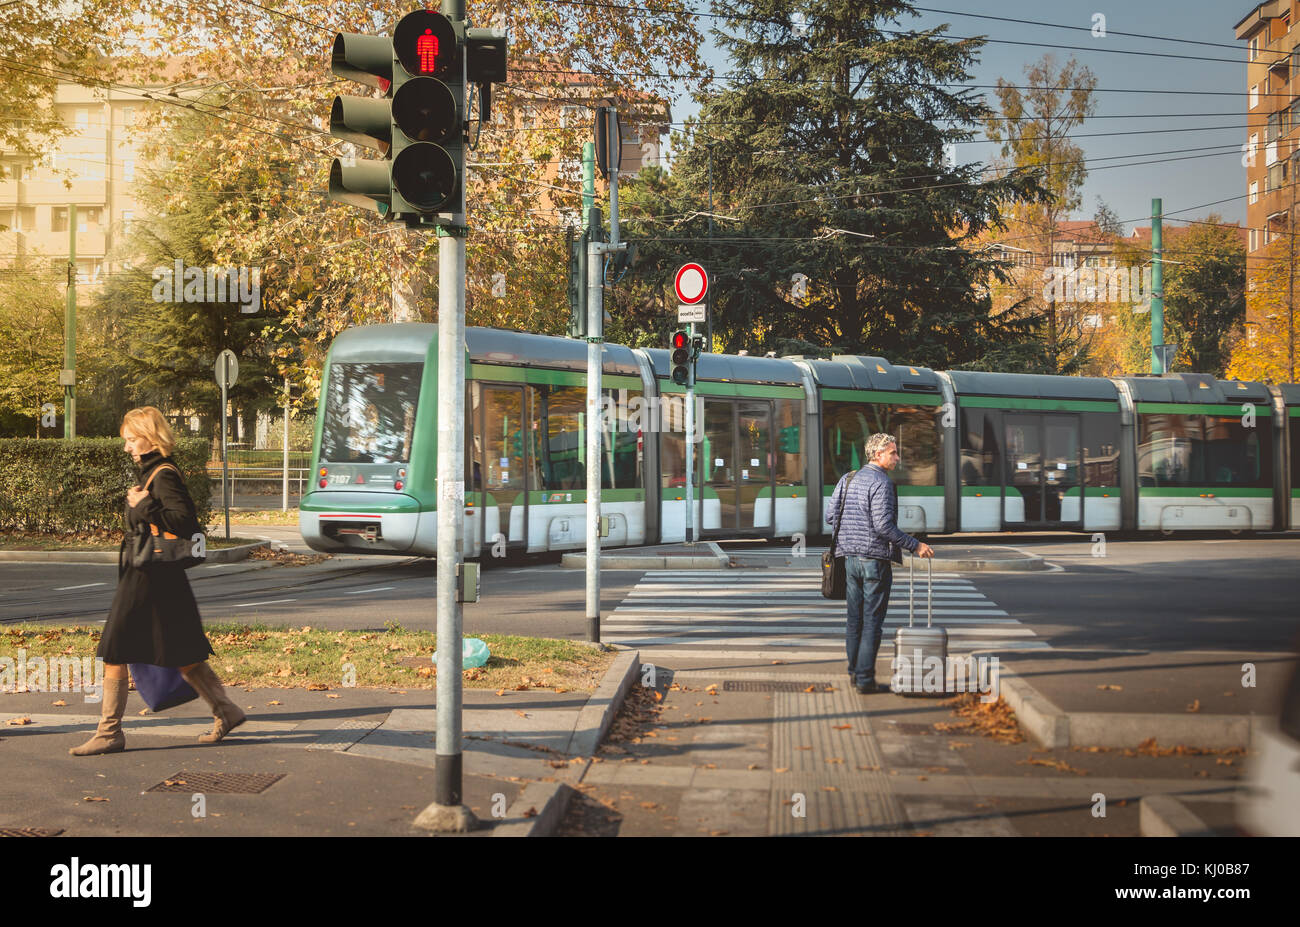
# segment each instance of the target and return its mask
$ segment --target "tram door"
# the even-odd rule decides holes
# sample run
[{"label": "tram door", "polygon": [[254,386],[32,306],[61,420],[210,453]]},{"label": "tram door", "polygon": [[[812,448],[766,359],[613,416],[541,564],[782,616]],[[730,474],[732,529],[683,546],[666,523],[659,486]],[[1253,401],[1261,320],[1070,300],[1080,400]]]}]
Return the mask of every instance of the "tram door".
[{"label": "tram door", "polygon": [[493,545],[495,532],[504,535],[510,547],[527,545],[528,509],[527,505],[528,473],[526,455],[535,450],[529,447],[532,436],[523,387],[475,383],[471,391],[474,427],[470,477],[475,491],[473,500],[483,519],[484,545]]},{"label": "tram door", "polygon": [[756,527],[756,506],[773,504],[774,488],[773,484],[772,405],[770,401],[743,399],[711,399],[706,397],[704,403],[704,437],[698,446],[698,484],[707,490],[697,504],[705,506],[705,496],[716,497],[719,510],[719,522],[715,525],[707,517],[700,519],[704,536],[772,535],[774,519],[766,512],[763,529]]},{"label": "tram door", "polygon": [[1081,494],[1080,475],[1080,424],[1078,415],[1057,413],[1020,414],[1008,412],[1004,417],[1005,424],[1007,465],[1004,498],[1004,522],[1010,527],[1078,527],[1082,522],[1082,507],[1074,509],[1078,517],[1065,522],[1062,516],[1063,501],[1071,489]]}]

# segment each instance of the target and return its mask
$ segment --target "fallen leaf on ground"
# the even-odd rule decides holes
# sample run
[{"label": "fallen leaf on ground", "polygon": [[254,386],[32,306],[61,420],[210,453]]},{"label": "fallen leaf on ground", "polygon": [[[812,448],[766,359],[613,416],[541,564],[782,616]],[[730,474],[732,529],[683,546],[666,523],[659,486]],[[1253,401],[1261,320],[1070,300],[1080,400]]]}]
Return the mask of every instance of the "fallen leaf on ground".
[{"label": "fallen leaf on ground", "polygon": [[657,803],[653,801],[640,801],[640,807],[647,810],[653,810],[659,807]]},{"label": "fallen leaf on ground", "polygon": [[839,791],[838,787],[832,786],[822,786],[820,790],[831,792],[837,792]]},{"label": "fallen leaf on ground", "polygon": [[531,807],[522,813],[525,818],[530,818],[536,816],[538,813],[536,808],[529,806]]},{"label": "fallen leaf on ground", "polygon": [[826,759],[826,764],[843,764],[844,762],[843,757],[831,757]]},{"label": "fallen leaf on ground", "polygon": [[526,718],[530,717],[525,712],[519,709],[514,709],[515,713],[521,717]]},{"label": "fallen leaf on ground", "polygon": [[1193,701],[1190,705],[1188,705],[1186,710],[1189,712],[1200,712],[1200,704],[1199,699]]},{"label": "fallen leaf on ground", "polygon": [[504,696],[506,692],[507,691],[503,688],[496,691],[496,695],[499,696]]},{"label": "fallen leaf on ground", "polygon": [[110,800],[107,798],[99,797],[85,796],[82,801],[95,802],[106,802]]},{"label": "fallen leaf on ground", "polygon": [[274,700],[267,702],[267,706],[277,706],[282,704],[282,702],[278,700]]},{"label": "fallen leaf on ground", "polygon": [[816,689],[815,685],[810,685],[802,691],[806,693],[810,693],[815,692]]},{"label": "fallen leaf on ground", "polygon": [[65,700],[59,699],[52,703],[53,706],[63,707],[67,704]]},{"label": "fallen leaf on ground", "polygon": [[316,683],[307,686],[307,691],[327,691],[330,686],[322,684]]},{"label": "fallen leaf on ground", "polygon": [[1109,684],[1097,685],[1097,690],[1116,691],[1122,691],[1123,687],[1119,685]]},{"label": "fallen leaf on ground", "polygon": [[789,767],[782,767],[774,769],[774,773],[785,773],[789,771]]},{"label": "fallen leaf on ground", "polygon": [[331,699],[338,699],[342,697],[338,694],[330,693],[325,696]]},{"label": "fallen leaf on ground", "polygon": [[851,729],[852,725],[850,724],[845,724],[841,725],[835,725],[832,729],[839,730],[844,730]]},{"label": "fallen leaf on ground", "polygon": [[9,719],[6,724],[13,726],[17,726],[28,725],[33,723],[29,716],[22,716]]},{"label": "fallen leaf on ground", "polygon": [[808,751],[812,749],[811,745],[802,745],[795,748],[802,751]]}]

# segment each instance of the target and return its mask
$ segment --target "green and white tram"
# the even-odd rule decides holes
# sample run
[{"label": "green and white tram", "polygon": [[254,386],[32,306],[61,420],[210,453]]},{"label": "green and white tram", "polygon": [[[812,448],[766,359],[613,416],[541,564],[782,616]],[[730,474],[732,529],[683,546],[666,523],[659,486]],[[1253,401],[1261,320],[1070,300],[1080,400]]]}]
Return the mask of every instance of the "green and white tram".
[{"label": "green and white tram", "polygon": [[[923,534],[1027,530],[1117,531],[1262,530],[1300,525],[1295,448],[1300,449],[1300,386],[1274,388],[1192,374],[1110,379],[931,370],[858,355],[821,360],[703,354],[697,366],[694,497],[704,538],[820,536],[827,532],[825,503],[841,473],[860,466],[865,436],[881,430],[897,436],[903,460],[895,473],[902,530]],[[314,483],[300,504],[300,528],[310,547],[320,550],[435,555],[437,327],[429,323],[355,327],[334,339],[324,372],[313,455]],[[578,549],[585,543],[586,344],[576,340],[471,327],[467,331],[465,555],[476,556],[491,548],[528,552]],[[685,393],[671,381],[667,350],[603,346],[602,513],[611,519],[607,547],[681,541],[685,534]]]}]

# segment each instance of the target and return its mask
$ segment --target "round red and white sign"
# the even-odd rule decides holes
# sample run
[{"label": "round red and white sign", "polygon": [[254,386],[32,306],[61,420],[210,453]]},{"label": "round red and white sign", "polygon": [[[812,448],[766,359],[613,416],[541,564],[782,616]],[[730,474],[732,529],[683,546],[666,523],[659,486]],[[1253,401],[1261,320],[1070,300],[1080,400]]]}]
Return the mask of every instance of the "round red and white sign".
[{"label": "round red and white sign", "polygon": [[675,288],[677,296],[680,302],[688,304],[695,304],[702,301],[708,290],[708,279],[707,274],[702,266],[696,263],[689,263],[682,266],[677,272],[675,279]]}]

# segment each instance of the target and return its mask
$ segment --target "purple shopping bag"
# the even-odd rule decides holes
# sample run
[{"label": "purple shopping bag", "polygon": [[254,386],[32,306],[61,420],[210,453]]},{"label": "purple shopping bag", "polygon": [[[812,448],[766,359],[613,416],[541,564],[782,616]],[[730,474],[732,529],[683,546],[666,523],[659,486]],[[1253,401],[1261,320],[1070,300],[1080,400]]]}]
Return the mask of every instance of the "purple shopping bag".
[{"label": "purple shopping bag", "polygon": [[179,669],[172,667],[164,667],[147,664],[131,663],[129,667],[130,673],[135,682],[136,689],[152,711],[157,712],[197,699],[197,693],[184,679]]}]

